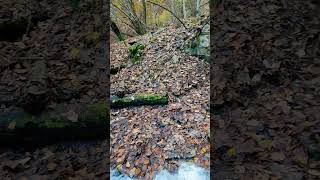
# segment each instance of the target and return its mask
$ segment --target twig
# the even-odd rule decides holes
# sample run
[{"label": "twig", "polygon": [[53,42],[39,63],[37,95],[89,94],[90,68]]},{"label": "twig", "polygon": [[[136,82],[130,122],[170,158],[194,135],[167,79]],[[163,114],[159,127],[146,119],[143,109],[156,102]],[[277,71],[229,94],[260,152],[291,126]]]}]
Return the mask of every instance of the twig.
[{"label": "twig", "polygon": [[121,9],[114,4],[112,2],[111,5],[112,5],[117,9],[123,14],[131,21],[132,21],[131,17],[127,14]]},{"label": "twig", "polygon": [[31,27],[32,22],[32,18],[31,14],[28,18],[28,24],[27,26],[26,33],[24,34],[28,35]]},{"label": "twig", "polygon": [[200,8],[206,5],[207,3],[208,5],[210,1],[207,1],[207,2],[201,5],[200,4]]},{"label": "twig", "polygon": [[178,18],[176,14],[175,14],[167,8],[163,6],[158,4],[151,1],[147,1],[147,2],[160,7],[171,13],[184,27],[184,28],[188,30],[188,29],[184,23],[179,19],[181,18]]}]

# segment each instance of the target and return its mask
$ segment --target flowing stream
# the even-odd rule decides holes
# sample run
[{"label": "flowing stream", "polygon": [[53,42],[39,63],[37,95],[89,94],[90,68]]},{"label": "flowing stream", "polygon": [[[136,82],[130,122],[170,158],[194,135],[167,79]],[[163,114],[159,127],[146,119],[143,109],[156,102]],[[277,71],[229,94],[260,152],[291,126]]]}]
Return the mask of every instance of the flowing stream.
[{"label": "flowing stream", "polygon": [[[155,177],[154,180],[208,180],[210,179],[210,175],[209,171],[203,168],[202,168],[190,163],[182,163],[177,172],[173,173],[169,173],[167,170],[163,170],[158,173]],[[111,180],[135,180],[135,179],[124,175],[120,173],[116,170],[112,170],[111,173]]]}]

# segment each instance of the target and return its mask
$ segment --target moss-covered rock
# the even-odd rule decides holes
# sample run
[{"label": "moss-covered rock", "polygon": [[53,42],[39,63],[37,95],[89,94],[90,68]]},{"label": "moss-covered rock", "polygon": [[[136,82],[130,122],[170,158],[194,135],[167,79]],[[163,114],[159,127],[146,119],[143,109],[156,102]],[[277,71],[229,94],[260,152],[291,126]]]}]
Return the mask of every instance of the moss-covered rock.
[{"label": "moss-covered rock", "polygon": [[208,24],[206,25],[205,25],[201,33],[197,36],[185,47],[185,51],[191,55],[197,56],[208,60],[210,56],[210,25]]}]

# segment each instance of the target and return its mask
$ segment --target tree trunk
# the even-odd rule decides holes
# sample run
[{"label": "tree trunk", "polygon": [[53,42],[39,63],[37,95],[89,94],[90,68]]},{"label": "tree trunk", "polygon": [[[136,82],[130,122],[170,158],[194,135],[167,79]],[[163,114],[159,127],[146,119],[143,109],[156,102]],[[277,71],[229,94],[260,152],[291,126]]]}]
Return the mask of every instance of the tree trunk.
[{"label": "tree trunk", "polygon": [[[171,8],[170,8],[172,12],[176,15],[177,15],[176,10],[175,4],[175,0],[171,0],[170,2],[171,6]],[[176,19],[174,18],[172,18],[172,22],[175,23],[176,23]]]},{"label": "tree trunk", "polygon": [[201,0],[197,0],[196,3],[196,16],[199,17],[201,13],[200,10],[200,8]]},{"label": "tree trunk", "polygon": [[142,0],[143,10],[143,20],[145,25],[147,25],[147,13],[146,0]]},{"label": "tree trunk", "polygon": [[163,105],[168,104],[168,96],[167,94],[163,95],[155,94],[141,94],[139,95],[135,95],[127,97],[119,98],[115,98],[111,100],[111,107],[113,108],[117,108],[133,106],[148,105]]},{"label": "tree trunk", "polygon": [[140,35],[144,35],[147,31],[147,30],[146,24],[142,23],[141,20],[137,14],[134,6],[134,2],[131,0],[129,1],[130,5],[130,9],[133,15],[133,19],[131,21],[132,24],[135,28],[136,33]]},{"label": "tree trunk", "polygon": [[122,40],[123,42],[124,38],[120,30],[114,21],[111,21],[111,28],[112,30],[116,35],[121,42]]}]

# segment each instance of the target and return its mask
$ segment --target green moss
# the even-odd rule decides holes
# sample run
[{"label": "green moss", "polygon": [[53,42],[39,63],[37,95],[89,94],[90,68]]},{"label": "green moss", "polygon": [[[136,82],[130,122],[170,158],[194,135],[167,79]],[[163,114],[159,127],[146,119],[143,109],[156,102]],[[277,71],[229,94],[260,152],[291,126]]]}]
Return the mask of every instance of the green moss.
[{"label": "green moss", "polygon": [[136,95],[128,97],[113,99],[112,101],[112,105],[116,107],[130,106],[133,105],[146,105],[167,104],[168,102],[168,98],[167,94],[163,95],[157,94],[140,94]]},{"label": "green moss", "polygon": [[137,99],[141,99],[149,101],[153,101],[160,100],[164,97],[161,95],[151,95],[143,94],[139,94],[138,96],[137,94]]}]

